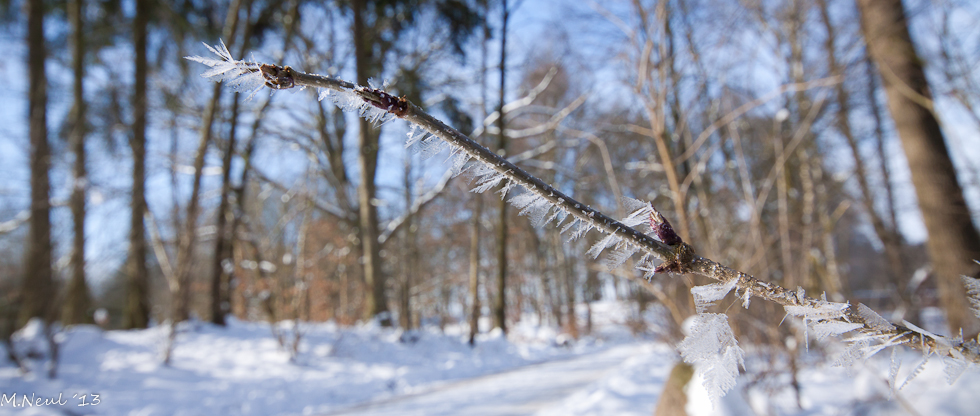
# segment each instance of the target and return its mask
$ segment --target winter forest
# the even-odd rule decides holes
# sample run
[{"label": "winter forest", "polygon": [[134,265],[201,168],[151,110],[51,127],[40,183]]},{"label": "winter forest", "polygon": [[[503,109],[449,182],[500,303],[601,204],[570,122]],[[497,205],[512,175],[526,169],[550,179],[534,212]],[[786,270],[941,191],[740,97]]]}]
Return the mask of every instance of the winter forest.
[{"label": "winter forest", "polygon": [[281,0],[0,0],[0,98],[0,414],[303,415],[703,415],[972,414],[976,412],[980,375],[980,6],[973,0]]}]

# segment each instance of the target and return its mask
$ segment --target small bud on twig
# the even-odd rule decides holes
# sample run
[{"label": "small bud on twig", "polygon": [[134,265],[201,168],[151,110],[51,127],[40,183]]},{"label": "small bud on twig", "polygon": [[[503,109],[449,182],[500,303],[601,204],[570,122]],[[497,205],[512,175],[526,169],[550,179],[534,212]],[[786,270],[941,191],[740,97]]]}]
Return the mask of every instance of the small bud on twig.
[{"label": "small bud on twig", "polygon": [[683,241],[676,233],[667,219],[651,205],[650,222],[652,228],[656,233],[658,238],[664,243],[671,246],[682,243]]},{"label": "small bud on twig", "polygon": [[357,92],[370,104],[375,107],[399,117],[403,117],[407,114],[408,108],[408,102],[406,98],[402,97],[396,97],[380,89],[361,87]]},{"label": "small bud on twig", "polygon": [[284,67],[276,65],[266,64],[262,64],[259,68],[265,81],[267,86],[274,89],[288,89],[294,87],[295,83],[292,74],[292,69],[288,66]]},{"label": "small bud on twig", "polygon": [[650,222],[651,227],[661,241],[672,247],[672,253],[659,265],[654,269],[654,273],[686,273],[690,268],[689,264],[695,259],[695,252],[693,247],[683,241],[680,236],[676,233],[669,222],[651,203]]}]

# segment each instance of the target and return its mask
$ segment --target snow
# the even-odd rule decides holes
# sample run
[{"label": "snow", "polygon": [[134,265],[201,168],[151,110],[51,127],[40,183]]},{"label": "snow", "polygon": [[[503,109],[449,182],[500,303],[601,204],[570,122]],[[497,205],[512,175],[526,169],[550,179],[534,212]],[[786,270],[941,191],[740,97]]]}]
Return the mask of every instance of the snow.
[{"label": "snow", "polygon": [[[775,415],[796,414],[813,416],[820,415],[848,415],[859,414],[875,416],[896,415],[976,415],[978,402],[975,392],[980,391],[980,373],[970,370],[954,385],[947,384],[942,364],[937,359],[929,360],[920,374],[900,391],[894,392],[889,380],[891,361],[887,355],[882,354],[852,368],[835,367],[826,362],[815,364],[810,363],[797,374],[801,386],[800,397],[802,408],[798,406],[787,375],[777,385],[758,383],[752,386],[749,377],[741,377],[737,386],[723,398],[720,405],[712,409],[707,393],[696,376],[688,388],[688,416],[755,415]],[[907,363],[917,364],[922,361],[922,353],[900,348],[898,354]],[[900,384],[915,368],[904,365],[897,378]]]},{"label": "snow", "polygon": [[566,416],[570,415],[591,416],[616,415],[625,416],[629,415],[646,416],[651,415],[672,367],[677,360],[676,353],[668,346],[662,343],[642,345],[639,352],[612,369],[600,380],[566,398],[561,404],[535,414],[539,416]]},{"label": "snow", "polygon": [[[468,328],[449,326],[444,334],[433,327],[410,333],[369,324],[343,329],[331,323],[302,325],[303,341],[295,363],[273,337],[268,324],[230,320],[227,329],[196,321],[181,325],[171,367],[162,366],[162,350],[167,334],[166,326],[134,331],[103,331],[94,326],[75,326],[63,332],[58,378],[49,381],[44,370],[46,359],[32,360],[32,371],[24,377],[10,362],[0,358],[0,394],[69,398],[69,405],[20,408],[0,405],[0,415],[17,414],[61,415],[63,410],[109,415],[212,415],[216,414],[267,415],[325,414],[369,402],[429,391],[460,380],[479,377],[557,360],[555,369],[565,368],[559,362],[577,357],[587,358],[623,347],[608,363],[573,385],[571,391],[562,391],[555,401],[584,387],[628,358],[638,354],[649,341],[630,336],[618,317],[598,317],[605,309],[619,315],[624,313],[620,308],[594,305],[595,323],[601,335],[582,339],[567,346],[558,345],[563,336],[553,329],[523,321],[512,330],[508,340],[497,331],[481,335],[473,349],[465,341]],[[14,340],[21,354],[46,350],[42,326],[36,321],[17,333]],[[98,406],[77,407],[76,394],[99,394]],[[548,385],[550,373],[544,373],[537,384]],[[292,323],[283,323],[282,328],[292,328]]]},{"label": "snow", "polygon": [[[651,415],[669,372],[679,358],[672,345],[648,337],[632,335],[628,326],[629,308],[623,303],[601,302],[592,305],[595,335],[575,341],[554,329],[523,318],[505,338],[498,332],[480,335],[475,349],[466,344],[467,327],[447,326],[444,333],[432,327],[410,333],[369,324],[344,329],[331,323],[301,325],[305,335],[295,362],[276,342],[267,324],[231,320],[226,329],[195,321],[181,326],[171,368],[160,364],[167,327],[130,331],[103,331],[93,326],[77,326],[66,330],[60,340],[62,358],[57,379],[47,379],[43,359],[28,360],[33,371],[23,376],[10,362],[0,357],[0,394],[62,399],[67,404],[14,408],[0,399],[0,415],[192,415],[461,414],[484,415]],[[849,368],[832,367],[832,351],[823,356],[812,350],[799,360],[802,409],[798,407],[784,364],[772,370],[757,347],[746,347],[745,360],[750,373],[740,375],[733,389],[713,407],[701,380],[695,378],[688,387],[690,415],[848,414],[855,409],[868,414],[902,414],[906,406],[921,414],[974,414],[980,377],[973,365],[952,385],[948,385],[941,359],[930,359],[915,378],[895,394],[889,375],[891,362],[885,353]],[[21,354],[46,351],[43,327],[35,321],[14,335],[14,341]],[[922,354],[903,350],[896,355],[907,364],[896,372],[897,385],[905,381],[922,359]],[[82,393],[89,404],[98,396],[99,405],[78,407]],[[765,370],[778,382],[757,382]],[[647,314],[647,325],[656,326],[658,317]]]},{"label": "snow", "polygon": [[[421,416],[454,415],[569,415],[595,414],[600,415],[648,415],[658,397],[660,380],[654,383],[644,383],[645,379],[634,379],[620,374],[643,373],[650,375],[663,374],[664,358],[674,355],[661,345],[660,352],[650,345],[626,344],[571,359],[529,366],[513,371],[482,377],[436,389],[428,394],[415,395],[365,406],[359,406],[337,414],[344,415],[417,415]],[[652,360],[646,357],[658,357],[663,362],[652,366],[647,366]]]}]

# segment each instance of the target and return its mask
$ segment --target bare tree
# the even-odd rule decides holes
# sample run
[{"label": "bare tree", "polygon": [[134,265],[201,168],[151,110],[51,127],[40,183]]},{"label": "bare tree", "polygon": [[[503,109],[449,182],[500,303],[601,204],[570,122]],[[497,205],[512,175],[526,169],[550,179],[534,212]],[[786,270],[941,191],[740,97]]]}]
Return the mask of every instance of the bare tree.
[{"label": "bare tree", "polygon": [[[167,346],[164,355],[164,365],[170,365],[177,332],[177,324],[189,318],[191,275],[200,205],[201,184],[203,172],[205,155],[213,137],[213,125],[218,111],[221,92],[221,84],[214,84],[211,97],[204,112],[199,133],[200,134],[193,165],[194,170],[190,200],[187,205],[184,226],[179,235],[178,239],[175,270],[170,283],[172,303],[171,308],[170,327]],[[234,0],[229,6],[223,28],[223,37],[230,40],[234,38],[239,19],[239,14],[242,7],[242,0]]]},{"label": "bare tree", "polygon": [[479,295],[480,278],[479,280],[480,268],[480,234],[482,210],[482,203],[481,198],[475,197],[472,211],[470,243],[469,252],[469,299],[470,303],[469,338],[469,344],[474,347],[476,335],[479,333],[479,320],[481,313],[481,305]]},{"label": "bare tree", "polygon": [[[876,195],[869,182],[869,169],[859,149],[858,139],[851,126],[850,115],[853,110],[850,100],[850,96],[845,83],[845,69],[838,59],[835,45],[837,29],[831,19],[827,0],[818,0],[817,5],[823,25],[827,33],[827,37],[824,42],[824,53],[826,57],[828,69],[831,75],[842,80],[835,85],[836,111],[835,125],[845,140],[854,161],[854,176],[858,184],[860,193],[859,199],[876,235],[883,245],[892,281],[896,283],[902,310],[912,306],[911,294],[907,289],[907,281],[910,274],[905,257],[901,252],[902,242],[894,223],[888,220],[875,209]],[[882,180],[889,179],[886,174]],[[890,190],[890,184],[884,188]],[[868,98],[874,100],[873,96]]]},{"label": "bare tree", "polygon": [[73,219],[73,244],[71,258],[71,278],[65,293],[65,301],[62,307],[61,319],[64,325],[83,323],[94,323],[89,310],[91,306],[91,296],[86,282],[85,263],[85,224],[86,208],[85,203],[87,184],[85,140],[86,132],[86,108],[83,85],[84,77],[85,37],[83,23],[83,0],[72,0],[68,5],[72,29],[73,96],[74,100],[69,141],[75,157],[73,169],[73,186],[70,205]]},{"label": "bare tree", "polygon": [[53,318],[53,308],[56,304],[51,262],[52,254],[50,211],[50,189],[49,170],[51,162],[47,135],[46,114],[47,96],[46,92],[47,80],[45,74],[44,5],[43,0],[31,0],[26,3],[28,20],[27,24],[28,68],[29,87],[28,92],[28,107],[30,154],[29,158],[31,195],[29,225],[25,256],[25,263],[19,324],[23,326],[30,318],[40,317],[47,321]]},{"label": "bare tree", "polygon": [[[502,198],[498,206],[497,237],[497,285],[493,308],[493,318],[494,326],[501,329],[505,334],[507,330],[506,318],[507,260],[507,205]],[[499,130],[496,146],[498,154],[505,157],[507,153],[507,143],[505,113],[504,109],[506,85],[506,56],[507,26],[509,13],[507,0],[501,0],[502,15],[499,72],[499,91],[497,113],[497,126]]]},{"label": "bare tree", "polygon": [[980,279],[980,265],[973,261],[980,258],[980,238],[963,195],[935,110],[934,103],[923,68],[910,36],[905,12],[901,0],[858,0],[862,26],[869,54],[875,61],[888,97],[888,106],[900,137],[912,176],[918,202],[929,237],[927,244],[928,252],[938,279],[937,284],[951,328],[962,328],[966,334],[975,334],[980,328],[980,322],[971,313],[960,278],[961,274]]},{"label": "bare tree", "polygon": [[[366,299],[365,319],[380,318],[380,324],[387,326],[391,325],[385,293],[386,282],[380,263],[380,251],[377,207],[375,202],[376,186],[375,182],[380,132],[364,119],[360,119],[358,138],[359,151],[358,156],[358,165],[361,171],[361,178],[357,190],[359,210],[360,241],[362,252],[362,263],[364,278],[372,294]],[[370,38],[365,15],[367,4],[366,0],[354,0],[352,4],[353,10],[353,36],[355,47],[355,67],[357,83],[366,84],[373,69]]]},{"label": "bare tree", "polygon": [[146,263],[147,251],[144,223],[147,207],[145,198],[146,166],[147,64],[147,29],[150,11],[148,2],[137,2],[135,16],[133,21],[134,57],[133,117],[132,134],[130,141],[133,159],[132,178],[132,190],[130,206],[130,223],[128,256],[126,270],[127,290],[123,321],[123,328],[144,328],[148,326],[150,310],[149,299],[149,277]]},{"label": "bare tree", "polygon": [[[231,112],[229,133],[223,150],[222,171],[222,180],[220,200],[216,215],[216,231],[217,235],[212,269],[211,294],[211,322],[217,325],[225,326],[225,316],[229,310],[230,300],[227,295],[228,287],[232,268],[232,226],[234,223],[233,214],[230,208],[231,187],[230,178],[232,158],[235,150],[237,135],[237,121],[239,109],[239,94],[234,94]],[[230,222],[228,217],[232,217]]]}]

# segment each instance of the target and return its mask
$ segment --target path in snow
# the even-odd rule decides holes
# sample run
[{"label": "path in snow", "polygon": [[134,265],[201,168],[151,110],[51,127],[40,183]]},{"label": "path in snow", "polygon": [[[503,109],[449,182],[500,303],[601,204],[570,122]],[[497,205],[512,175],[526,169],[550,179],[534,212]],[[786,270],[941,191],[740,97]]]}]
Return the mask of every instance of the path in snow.
[{"label": "path in snow", "polygon": [[358,406],[328,415],[332,416],[349,415],[456,415],[479,416],[527,415],[556,406],[573,394],[602,379],[611,372],[621,370],[620,365],[637,354],[649,354],[649,349],[640,344],[627,344],[600,352],[569,359],[528,366],[503,373],[485,376],[450,384],[429,392],[404,396]]}]

